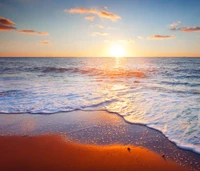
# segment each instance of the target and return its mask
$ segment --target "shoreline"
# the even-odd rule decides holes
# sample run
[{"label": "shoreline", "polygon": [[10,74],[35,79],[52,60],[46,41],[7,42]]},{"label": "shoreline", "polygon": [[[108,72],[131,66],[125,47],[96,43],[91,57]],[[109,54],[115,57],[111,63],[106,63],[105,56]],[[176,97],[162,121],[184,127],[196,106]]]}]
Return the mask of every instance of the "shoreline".
[{"label": "shoreline", "polygon": [[12,114],[4,113],[0,113],[0,118],[2,114],[3,115],[40,115],[38,116],[43,115],[47,116],[51,115],[63,113],[67,113],[82,112],[90,112],[88,113],[92,112],[96,113],[97,112],[102,112],[107,113],[112,115],[113,114],[117,115],[119,117],[126,123],[131,125],[142,126],[147,127],[147,128],[157,132],[161,134],[166,138],[173,144],[177,146],[179,148],[186,151],[193,152],[195,154],[200,155],[200,153],[199,153],[195,151],[191,148],[182,146],[181,147],[175,142],[171,140],[161,131],[155,128],[154,128],[142,123],[133,123],[128,121],[123,118],[123,116],[116,112],[112,112],[105,110],[72,110],[74,111],[58,112],[46,114],[47,113],[10,113]]},{"label": "shoreline", "polygon": [[159,131],[144,125],[125,122],[121,116],[112,114],[112,113],[101,111],[76,111],[72,112],[66,112],[58,113],[54,115],[45,115],[23,114],[18,115],[14,114],[0,115],[0,120],[1,118],[3,124],[0,130],[0,136],[24,136],[25,137],[42,136],[50,134],[62,135],[64,137],[75,143],[87,145],[92,145],[104,147],[106,146],[119,144],[123,146],[128,146],[142,147],[156,153],[161,157],[164,154],[167,160],[171,160],[177,164],[195,170],[200,170],[200,163],[199,159],[200,155],[192,151],[179,148],[173,142],[169,141],[167,137]]},{"label": "shoreline", "polygon": [[[142,123],[136,123],[130,122],[125,119],[124,118],[123,116],[116,112],[112,112],[105,110],[93,110],[95,111],[91,110],[78,110],[76,111],[89,112],[105,112],[109,114],[115,114],[121,118],[122,118],[122,120],[126,123],[131,125],[135,125],[147,127],[147,128],[157,132],[161,134],[166,138],[173,144],[175,145],[180,149],[191,152],[195,154],[200,155],[200,153],[197,152],[193,150],[193,148],[186,147],[182,146],[181,147],[175,142],[171,140],[161,131],[155,128],[154,128]],[[56,114],[55,112],[54,114]]]}]

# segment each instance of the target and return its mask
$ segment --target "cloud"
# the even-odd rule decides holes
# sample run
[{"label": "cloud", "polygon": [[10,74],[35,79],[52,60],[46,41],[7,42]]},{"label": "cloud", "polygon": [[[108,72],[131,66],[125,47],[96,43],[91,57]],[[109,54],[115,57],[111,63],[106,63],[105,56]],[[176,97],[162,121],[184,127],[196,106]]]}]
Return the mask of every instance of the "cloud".
[{"label": "cloud", "polygon": [[170,28],[171,31],[177,31],[177,29],[175,28]]},{"label": "cloud", "polygon": [[110,34],[103,32],[95,32],[91,35],[94,36],[99,35],[102,36],[106,36]]},{"label": "cloud", "polygon": [[82,8],[72,8],[68,10],[66,8],[65,12],[73,13],[84,14],[94,14],[100,17],[101,18],[105,18],[109,19],[113,21],[118,21],[116,20],[121,19],[121,17],[113,13],[109,12],[105,10],[100,11],[95,9],[90,9],[84,8],[80,7]]},{"label": "cloud", "polygon": [[12,21],[8,19],[4,18],[0,16],[0,24],[7,25],[13,25],[16,24]]},{"label": "cloud", "polygon": [[180,31],[189,33],[190,32],[200,32],[200,27],[197,26],[193,27],[187,27],[185,26],[183,27],[175,29],[177,28],[172,28],[169,30],[176,31]]},{"label": "cloud", "polygon": [[141,36],[136,37],[141,40],[143,40],[145,38]]},{"label": "cloud", "polygon": [[7,31],[17,29],[15,27],[6,25],[0,24],[0,31]]},{"label": "cloud", "polygon": [[0,31],[7,31],[17,29],[14,27],[13,26],[15,23],[12,21],[8,19],[4,18],[0,16]]},{"label": "cloud", "polygon": [[50,34],[47,32],[39,32],[32,30],[18,30],[19,33],[32,34],[36,34],[46,36]]},{"label": "cloud", "polygon": [[113,21],[117,21],[115,20],[121,19],[121,17],[115,14],[105,11],[102,11],[98,13],[99,17],[104,18],[111,19]]},{"label": "cloud", "polygon": [[74,13],[76,13],[85,14],[83,13],[88,14],[95,14],[99,11],[92,9],[81,8],[83,7],[79,8],[72,8],[68,10],[66,8],[65,12]]},{"label": "cloud", "polygon": [[200,32],[200,27],[196,26],[194,27],[182,27],[177,30],[179,30],[183,32]]},{"label": "cloud", "polygon": [[175,22],[169,25],[172,27],[175,27],[179,25],[180,23],[181,25],[181,21],[176,21],[178,22]]},{"label": "cloud", "polygon": [[40,41],[42,44],[49,45],[52,43],[46,40],[42,40]]},{"label": "cloud", "polygon": [[95,17],[96,16],[89,16],[85,17],[85,20],[94,21]]},{"label": "cloud", "polygon": [[176,37],[176,36],[162,35],[153,35],[155,36],[150,36],[146,38],[149,40],[157,40],[170,39],[175,39]]}]

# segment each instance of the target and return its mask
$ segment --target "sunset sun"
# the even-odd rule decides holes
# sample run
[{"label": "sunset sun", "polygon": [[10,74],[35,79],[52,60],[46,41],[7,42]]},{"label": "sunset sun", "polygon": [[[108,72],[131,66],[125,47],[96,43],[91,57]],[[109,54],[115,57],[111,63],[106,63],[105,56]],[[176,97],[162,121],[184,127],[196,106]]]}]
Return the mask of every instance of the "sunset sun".
[{"label": "sunset sun", "polygon": [[124,57],[125,55],[125,50],[121,45],[117,44],[113,44],[110,49],[110,56],[113,57]]}]

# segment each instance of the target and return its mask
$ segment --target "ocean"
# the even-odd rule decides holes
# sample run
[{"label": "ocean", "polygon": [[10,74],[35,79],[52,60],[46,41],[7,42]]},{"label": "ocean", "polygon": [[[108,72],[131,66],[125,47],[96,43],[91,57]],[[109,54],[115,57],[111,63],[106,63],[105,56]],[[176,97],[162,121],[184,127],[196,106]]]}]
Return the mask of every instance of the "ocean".
[{"label": "ocean", "polygon": [[25,113],[45,115],[51,114],[55,115],[59,112],[68,112],[78,110],[105,111],[122,116],[125,121],[131,123],[142,124],[160,131],[171,141],[175,143],[179,147],[191,150],[200,154],[200,58],[97,58],[92,58],[0,58],[0,114],[15,114],[17,115]]}]

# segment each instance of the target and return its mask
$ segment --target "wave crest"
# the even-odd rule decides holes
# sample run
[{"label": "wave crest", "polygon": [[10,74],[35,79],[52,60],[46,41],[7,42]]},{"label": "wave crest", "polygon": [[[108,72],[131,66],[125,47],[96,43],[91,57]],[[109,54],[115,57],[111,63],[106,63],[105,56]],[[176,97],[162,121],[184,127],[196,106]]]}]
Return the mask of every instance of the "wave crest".
[{"label": "wave crest", "polygon": [[118,78],[123,77],[127,78],[128,77],[145,78],[146,76],[147,75],[143,72],[139,71],[125,70],[121,69],[109,70],[101,70],[94,68],[82,69],[74,67],[75,68],[65,68],[47,67],[42,67],[41,70],[44,73],[54,72],[55,73],[64,73],[62,72],[76,73],[85,75],[94,76],[100,76],[112,78]]}]

